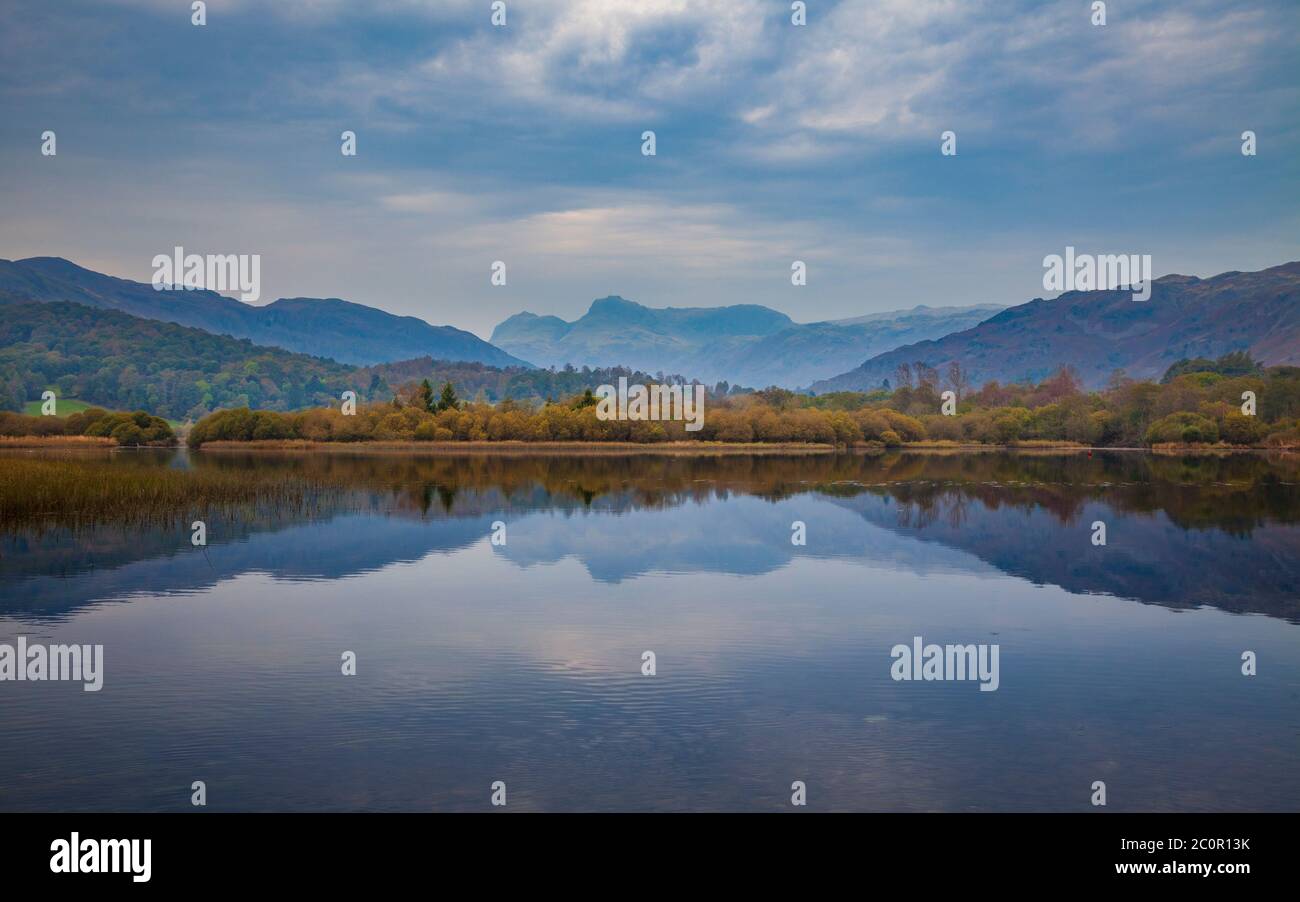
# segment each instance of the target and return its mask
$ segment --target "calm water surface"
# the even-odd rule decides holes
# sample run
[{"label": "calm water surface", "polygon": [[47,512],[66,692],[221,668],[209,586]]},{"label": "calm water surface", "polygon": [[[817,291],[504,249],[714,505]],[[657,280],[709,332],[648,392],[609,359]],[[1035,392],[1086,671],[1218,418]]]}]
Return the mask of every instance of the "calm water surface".
[{"label": "calm water surface", "polygon": [[[463,457],[193,454],[116,454],[114,466],[255,469],[326,477],[336,488],[308,507],[207,511],[208,547],[191,547],[188,511],[147,524],[15,525],[0,531],[0,639],[104,645],[104,689],[89,694],[73,683],[0,682],[0,810],[188,810],[192,780],[207,782],[209,810],[487,810],[492,781],[506,781],[510,810],[788,810],[792,780],[806,782],[810,810],[1088,810],[1093,780],[1106,781],[1110,810],[1300,810],[1300,479],[1295,461],[1126,454],[1014,456],[1009,454],[703,458]],[[920,635],[926,642],[999,645],[1000,689],[981,693],[974,682],[894,682],[889,649]],[[1242,651],[1258,654],[1258,676],[1241,675]],[[339,673],[344,650],[357,653],[357,676]],[[657,653],[657,675],[640,674],[644,650]],[[1092,522],[1107,523],[1107,546],[1092,545]],[[791,544],[793,521],[806,523],[807,546]],[[506,545],[491,544],[494,521],[506,523]]]}]

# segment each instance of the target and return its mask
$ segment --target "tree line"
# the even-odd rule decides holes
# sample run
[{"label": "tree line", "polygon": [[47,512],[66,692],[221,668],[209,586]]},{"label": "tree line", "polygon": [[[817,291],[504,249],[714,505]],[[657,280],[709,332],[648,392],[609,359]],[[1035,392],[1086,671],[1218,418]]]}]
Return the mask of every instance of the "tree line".
[{"label": "tree line", "polygon": [[176,436],[167,421],[143,411],[127,412],[112,412],[92,407],[65,417],[51,416],[32,416],[0,410],[0,437],[30,437],[77,436],[110,438],[121,446],[169,446],[177,444]]},{"label": "tree line", "polygon": [[[287,414],[243,408],[218,412],[201,419],[188,434],[192,447],[212,441],[296,440],[319,441],[520,441],[798,443],[895,446],[920,442],[1007,444],[1064,441],[1107,448],[1181,444],[1293,447],[1300,444],[1300,367],[1253,368],[1237,374],[1238,361],[1179,362],[1169,379],[1160,383],[1132,380],[1117,372],[1102,391],[1085,391],[1074,372],[1066,368],[1040,383],[1004,385],[992,381],[973,391],[956,371],[945,380],[924,371],[890,390],[867,393],[843,392],[814,397],[779,388],[737,393],[717,387],[708,394],[702,430],[687,433],[681,421],[600,420],[590,389],[560,400],[463,401],[449,381],[437,392],[427,379],[403,385],[387,403],[361,404],[352,416],[330,406]],[[954,415],[942,414],[944,390],[954,392]],[[1247,392],[1258,407],[1253,415],[1243,411]]]}]

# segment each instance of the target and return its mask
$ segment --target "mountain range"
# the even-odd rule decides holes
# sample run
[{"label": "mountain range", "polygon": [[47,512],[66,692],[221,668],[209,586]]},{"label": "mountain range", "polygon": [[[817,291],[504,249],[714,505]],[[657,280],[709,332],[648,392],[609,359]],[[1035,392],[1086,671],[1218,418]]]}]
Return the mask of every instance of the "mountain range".
[{"label": "mountain range", "polygon": [[100,274],[58,257],[35,257],[16,261],[0,260],[0,292],[39,301],[67,301],[196,328],[209,332],[355,365],[369,365],[426,356],[443,360],[479,362],[500,367],[529,365],[466,331],[449,326],[436,326],[412,316],[397,316],[375,308],[335,298],[284,298],[262,306],[254,306],[209,290],[156,290],[153,285]]},{"label": "mountain range", "polygon": [[490,339],[494,345],[541,366],[628,366],[643,370],[681,372],[709,383],[721,380],[753,387],[778,386],[796,388],[841,372],[877,354],[905,344],[938,337],[973,326],[1004,308],[994,305],[934,308],[924,306],[842,320],[798,324],[786,315],[759,305],[737,305],[713,308],[651,308],[615,295],[594,301],[587,313],[575,321],[525,312],[510,317],[495,328]]},{"label": "mountain range", "polygon": [[995,379],[1004,382],[1041,380],[1063,366],[1072,366],[1088,388],[1102,387],[1117,368],[1136,379],[1158,379],[1172,363],[1184,358],[1215,358],[1232,351],[1247,350],[1254,359],[1268,365],[1300,365],[1300,262],[1292,262],[1255,272],[1228,272],[1206,279],[1174,274],[1153,280],[1150,300],[1134,301],[1130,290],[1067,292],[1052,300],[1038,299],[1003,311],[974,326],[934,340],[909,344],[872,357],[856,368],[810,386],[815,393],[846,390],[869,391],[895,379],[899,365],[922,363],[941,371],[952,361],[959,362],[971,386]]},{"label": "mountain range", "polygon": [[248,406],[259,409],[284,411],[339,403],[343,391],[354,390],[361,401],[389,401],[402,387],[428,379],[435,387],[450,381],[461,396],[497,402],[506,398],[529,401],[570,397],[626,376],[633,382],[649,383],[654,377],[626,369],[550,370],[527,366],[497,367],[475,362],[434,360],[430,357],[359,367],[160,320],[148,319],[113,310],[65,301],[37,301],[0,289],[0,410],[19,410],[49,387],[59,396],[113,409],[144,410],[174,420],[194,420],[216,409]]},{"label": "mountain range", "polygon": [[[809,387],[817,394],[840,390],[870,391],[895,380],[899,365],[921,363],[943,372],[951,361],[960,363],[968,383],[1038,381],[1069,365],[1089,388],[1102,386],[1117,369],[1138,379],[1157,379],[1177,360],[1245,351],[1264,365],[1300,364],[1300,261],[1255,272],[1228,272],[1206,279],[1172,274],[1152,281],[1150,300],[1134,302],[1130,290],[1072,292],[1015,306],[919,307],[847,319],[803,324],[759,304],[708,308],[652,308],[615,296],[599,299],[576,321],[522,312],[498,324],[489,343],[465,331],[337,299],[289,298],[258,307],[206,290],[155,290],[152,285],[104,275],[52,256],[0,262],[0,297],[13,302],[64,302],[249,341],[250,346],[218,345],[166,333],[167,344],[202,346],[205,363],[198,393],[180,387],[186,366],[170,366],[169,406],[189,411],[243,396],[290,407],[334,389],[322,370],[317,380],[291,376],[296,366],[267,353],[279,349],[358,367],[380,368],[401,361],[415,361],[401,371],[469,372],[452,364],[482,365],[500,371],[473,374],[474,385],[490,394],[520,391],[545,396],[572,386],[523,379],[523,370],[548,367],[618,367],[752,387]],[[130,353],[78,344],[75,368],[59,356],[58,337],[45,324],[13,337],[4,380],[12,393],[39,370],[50,378],[108,379],[119,391],[137,391],[131,382],[156,364],[148,359],[148,330],[114,320],[110,329],[127,337]],[[264,391],[241,384],[226,364],[248,367],[253,360],[284,375],[270,380]],[[372,372],[364,375],[385,383],[398,373]],[[32,374],[24,375],[22,353],[40,355],[27,361]],[[74,321],[91,328],[92,319],[78,313]],[[106,353],[98,376],[90,364]]]}]

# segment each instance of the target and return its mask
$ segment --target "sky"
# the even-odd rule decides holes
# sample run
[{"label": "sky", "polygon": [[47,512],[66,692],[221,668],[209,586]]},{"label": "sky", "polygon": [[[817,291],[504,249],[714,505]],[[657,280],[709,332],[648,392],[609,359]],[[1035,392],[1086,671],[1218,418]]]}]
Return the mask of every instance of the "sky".
[{"label": "sky", "polygon": [[[615,294],[655,307],[762,303],[804,322],[924,305],[1017,304],[1043,295],[1043,258],[1073,245],[1080,253],[1151,254],[1154,272],[1206,276],[1300,260],[1300,3],[1117,0],[1107,4],[1105,26],[1092,25],[1091,1],[807,0],[806,25],[794,26],[785,0],[505,0],[506,26],[493,26],[491,0],[209,0],[206,26],[192,25],[191,0],[4,0],[0,23],[0,258],[55,255],[112,275],[149,282],[157,253],[260,254],[262,297],[339,297],[488,335],[497,322],[522,310],[576,319],[597,298]],[[807,285],[791,285],[792,261],[807,263]],[[356,156],[340,153],[342,131],[356,132]],[[56,132],[57,155],[41,155],[43,131]],[[1244,130],[1256,132],[1257,155],[1240,153]],[[941,154],[942,132],[956,133],[956,156]],[[491,285],[492,262],[506,263],[506,285]],[[642,155],[643,131],[655,131],[656,155]]]}]

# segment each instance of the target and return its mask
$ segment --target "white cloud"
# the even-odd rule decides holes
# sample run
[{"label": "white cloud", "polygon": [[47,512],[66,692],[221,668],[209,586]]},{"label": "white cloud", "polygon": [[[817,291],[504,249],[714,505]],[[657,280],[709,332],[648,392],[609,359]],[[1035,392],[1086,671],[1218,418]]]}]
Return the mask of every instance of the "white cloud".
[{"label": "white cloud", "polygon": [[[919,140],[936,142],[940,130],[960,126],[963,131],[988,134],[1000,131],[1019,140],[1103,144],[1132,139],[1141,122],[1159,118],[1191,127],[1225,111],[1215,96],[1238,83],[1271,48],[1276,51],[1297,39],[1297,26],[1258,10],[1234,12],[1217,5],[1158,7],[1152,3],[1113,9],[1109,26],[1093,27],[1085,5],[1056,3],[1022,12],[1001,3],[957,3],[950,0],[895,0],[886,4],[847,2],[810,19],[806,50],[791,53],[792,63],[764,79],[762,117],[741,111],[740,119],[763,124],[773,160],[786,159],[792,147],[817,155],[813,145],[833,137],[855,136],[867,141],[866,147]],[[853,146],[830,144],[829,152],[848,152]]]},{"label": "white cloud", "polygon": [[504,29],[487,26],[487,5],[482,5],[482,20],[466,16],[453,20],[464,34],[412,65],[386,72],[382,63],[369,73],[349,73],[345,93],[367,108],[378,98],[421,109],[434,99],[442,100],[452,85],[493,106],[517,103],[587,121],[642,118],[662,113],[666,106],[692,103],[703,92],[735,88],[736,78],[773,47],[762,39],[771,8],[755,0],[539,0],[525,4],[508,4],[508,25]]}]

